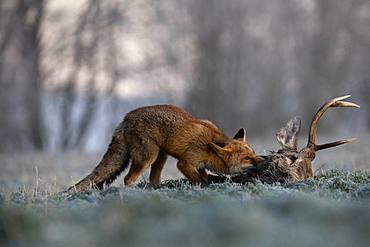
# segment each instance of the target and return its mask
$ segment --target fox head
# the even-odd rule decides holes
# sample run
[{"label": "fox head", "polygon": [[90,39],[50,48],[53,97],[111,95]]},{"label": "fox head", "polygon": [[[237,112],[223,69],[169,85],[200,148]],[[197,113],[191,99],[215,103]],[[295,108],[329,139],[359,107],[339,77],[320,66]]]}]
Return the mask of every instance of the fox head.
[{"label": "fox head", "polygon": [[223,160],[227,167],[225,168],[227,169],[226,173],[233,173],[240,172],[244,168],[256,165],[264,160],[264,159],[256,155],[255,151],[250,147],[246,140],[246,132],[244,128],[241,128],[232,139],[230,139],[223,143],[211,143],[210,145],[212,149],[216,152],[217,156]]}]

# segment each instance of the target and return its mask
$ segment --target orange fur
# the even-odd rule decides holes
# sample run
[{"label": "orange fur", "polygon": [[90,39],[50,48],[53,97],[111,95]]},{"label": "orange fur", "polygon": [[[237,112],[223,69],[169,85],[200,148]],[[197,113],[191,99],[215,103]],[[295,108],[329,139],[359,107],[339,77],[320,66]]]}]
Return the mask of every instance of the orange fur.
[{"label": "orange fur", "polygon": [[124,179],[126,185],[131,186],[147,168],[151,167],[150,182],[156,185],[160,183],[160,175],[168,154],[178,159],[177,168],[194,184],[206,185],[208,182],[206,169],[216,173],[228,174],[239,171],[243,167],[255,165],[261,160],[245,140],[245,132],[242,128],[233,139],[226,137],[214,124],[207,120],[200,120],[193,117],[188,113],[180,108],[172,105],[156,105],[139,108],[127,114],[113,136],[113,140],[119,140],[119,145],[111,145],[106,153],[115,154],[114,148],[119,148],[121,152],[121,160],[111,161],[107,155],[91,174],[71,188],[78,190],[85,190],[90,183],[100,188],[104,183],[112,182],[112,176],[104,176],[106,170],[116,176],[128,166],[130,159],[132,164],[128,173]]}]

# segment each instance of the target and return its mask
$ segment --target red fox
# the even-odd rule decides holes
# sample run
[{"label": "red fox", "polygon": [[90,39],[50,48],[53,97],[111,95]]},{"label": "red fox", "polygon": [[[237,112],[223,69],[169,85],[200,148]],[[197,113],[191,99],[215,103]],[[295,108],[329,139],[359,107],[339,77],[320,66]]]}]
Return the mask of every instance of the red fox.
[{"label": "red fox", "polygon": [[139,108],[128,113],[115,131],[108,149],[99,165],[86,177],[67,190],[81,191],[93,187],[101,189],[104,184],[109,184],[131,164],[129,171],[124,180],[125,185],[131,186],[146,169],[151,166],[150,181],[153,185],[158,185],[160,181],[160,175],[169,154],[178,160],[177,167],[192,184],[204,186],[208,184],[208,177],[206,169],[216,173],[228,174],[240,171],[244,167],[252,166],[263,161],[246,142],[246,133],[243,128],[239,130],[233,139],[227,137],[210,121],[196,119],[189,113],[174,105],[153,105]]}]

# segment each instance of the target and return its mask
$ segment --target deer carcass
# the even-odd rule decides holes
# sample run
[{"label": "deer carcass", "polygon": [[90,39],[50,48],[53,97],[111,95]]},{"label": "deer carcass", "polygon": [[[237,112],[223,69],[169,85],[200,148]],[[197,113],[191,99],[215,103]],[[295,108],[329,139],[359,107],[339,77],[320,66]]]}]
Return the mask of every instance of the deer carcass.
[{"label": "deer carcass", "polygon": [[265,160],[255,166],[250,167],[235,175],[228,178],[224,176],[212,175],[209,176],[209,183],[215,183],[224,182],[228,180],[237,183],[243,183],[250,182],[254,180],[259,180],[263,182],[270,183],[280,182],[281,183],[298,181],[313,177],[312,161],[314,160],[317,151],[348,143],[353,141],[356,139],[349,139],[337,141],[320,145],[316,144],[317,130],[317,126],[320,119],[327,109],[334,107],[352,107],[359,108],[360,106],[351,102],[343,101],[351,96],[347,95],[332,99],[323,105],[316,113],[311,123],[307,145],[299,151],[297,149],[298,137],[301,127],[301,120],[297,117],[294,118],[287,123],[286,126],[280,129],[276,136],[277,140],[281,147],[277,152],[272,152],[268,155],[260,155]]}]

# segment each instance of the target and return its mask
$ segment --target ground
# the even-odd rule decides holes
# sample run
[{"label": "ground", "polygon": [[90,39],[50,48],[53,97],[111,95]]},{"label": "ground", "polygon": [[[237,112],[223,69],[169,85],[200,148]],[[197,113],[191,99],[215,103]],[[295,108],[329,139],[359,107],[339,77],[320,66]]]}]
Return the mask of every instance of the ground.
[{"label": "ground", "polygon": [[369,154],[364,146],[360,149],[348,146],[321,154],[323,158],[315,160],[316,178],[299,183],[266,185],[259,182],[243,185],[227,183],[210,186],[206,188],[194,187],[184,180],[175,168],[173,160],[168,163],[164,176],[166,179],[159,188],[153,188],[146,183],[147,175],[132,188],[122,187],[122,176],[110,187],[102,191],[93,190],[81,193],[62,194],[58,193],[88,173],[95,165],[102,154],[88,155],[68,153],[62,155],[48,154],[1,155],[0,192],[0,246],[197,246],[355,246],[370,246],[370,189]]},{"label": "ground", "polygon": [[96,191],[64,195],[57,195],[42,191],[30,193],[24,191],[0,193],[0,239],[5,244],[20,246],[50,246],[51,244],[81,246],[204,246],[370,246],[370,172],[348,172],[331,170],[324,172],[314,179],[299,183],[283,185],[267,185],[260,183],[243,185],[229,184],[212,185],[207,188],[192,187],[184,180],[172,180],[164,182],[160,188],[154,189],[143,182],[132,188],[111,187],[102,192]]}]

